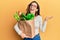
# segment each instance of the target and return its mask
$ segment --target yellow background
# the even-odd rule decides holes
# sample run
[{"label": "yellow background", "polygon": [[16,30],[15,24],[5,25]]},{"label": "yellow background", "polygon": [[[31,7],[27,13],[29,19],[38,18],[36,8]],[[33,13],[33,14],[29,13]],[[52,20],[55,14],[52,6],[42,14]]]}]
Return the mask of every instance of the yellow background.
[{"label": "yellow background", "polygon": [[[19,10],[22,12],[25,12],[28,4],[33,0],[0,0],[0,40],[22,40],[18,34],[14,31],[13,27],[16,22],[16,21],[13,17],[14,13]],[[53,19],[52,19],[48,21],[45,33],[44,33],[40,31],[40,35],[42,40],[60,40],[60,0],[37,0],[38,4],[39,3],[41,10],[41,14],[43,18],[43,21],[45,17],[48,16],[53,16]]]}]

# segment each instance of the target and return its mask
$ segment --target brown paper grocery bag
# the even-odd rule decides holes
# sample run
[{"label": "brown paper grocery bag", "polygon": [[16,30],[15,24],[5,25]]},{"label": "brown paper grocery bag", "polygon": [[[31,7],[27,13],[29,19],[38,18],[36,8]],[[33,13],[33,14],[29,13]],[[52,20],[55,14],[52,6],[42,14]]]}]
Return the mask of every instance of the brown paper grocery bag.
[{"label": "brown paper grocery bag", "polygon": [[33,20],[28,21],[30,20],[26,21],[27,20],[23,21],[21,19],[18,23],[18,25],[20,29],[21,30],[23,30],[21,31],[27,35],[27,36],[32,37],[32,31],[33,33],[32,29],[33,24],[34,26]]}]

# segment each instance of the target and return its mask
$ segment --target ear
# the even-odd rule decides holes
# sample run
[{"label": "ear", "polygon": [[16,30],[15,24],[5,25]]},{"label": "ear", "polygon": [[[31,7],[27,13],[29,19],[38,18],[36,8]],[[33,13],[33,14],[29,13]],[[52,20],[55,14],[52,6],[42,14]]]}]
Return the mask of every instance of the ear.
[{"label": "ear", "polygon": [[35,10],[38,11],[38,9]]}]

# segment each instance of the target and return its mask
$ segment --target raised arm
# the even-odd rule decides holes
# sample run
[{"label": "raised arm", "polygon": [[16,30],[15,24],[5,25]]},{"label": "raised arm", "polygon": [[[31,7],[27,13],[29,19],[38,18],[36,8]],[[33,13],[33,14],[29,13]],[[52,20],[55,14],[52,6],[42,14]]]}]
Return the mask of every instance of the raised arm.
[{"label": "raised arm", "polygon": [[42,17],[40,15],[39,20],[39,26],[41,31],[44,32],[45,32],[46,28],[47,22],[45,19],[43,23],[42,21]]}]

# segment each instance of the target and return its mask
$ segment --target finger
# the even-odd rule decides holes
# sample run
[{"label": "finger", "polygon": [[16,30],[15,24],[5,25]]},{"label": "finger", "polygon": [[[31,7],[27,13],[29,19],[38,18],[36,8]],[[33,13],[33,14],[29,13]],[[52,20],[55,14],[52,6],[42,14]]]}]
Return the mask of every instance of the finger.
[{"label": "finger", "polygon": [[53,18],[53,16],[50,16],[49,19]]}]

